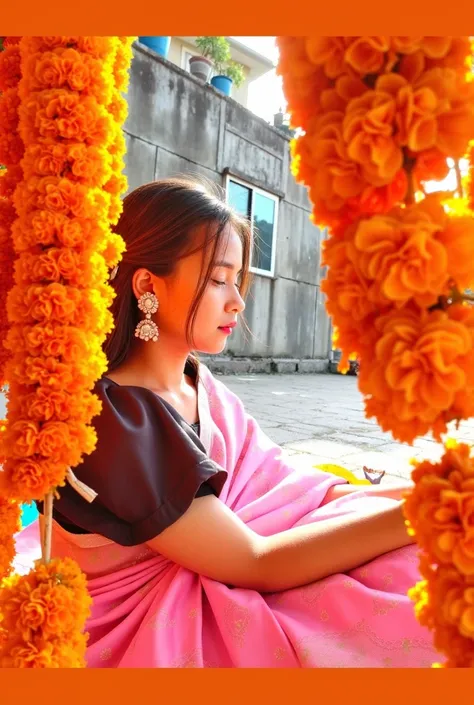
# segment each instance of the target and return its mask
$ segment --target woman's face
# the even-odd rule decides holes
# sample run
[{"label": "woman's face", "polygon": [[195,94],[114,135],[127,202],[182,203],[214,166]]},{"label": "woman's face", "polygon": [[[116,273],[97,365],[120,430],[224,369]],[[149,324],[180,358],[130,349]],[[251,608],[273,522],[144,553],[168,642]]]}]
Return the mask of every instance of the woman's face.
[{"label": "woman's face", "polygon": [[[236,325],[238,315],[243,312],[245,305],[239,290],[239,283],[243,252],[241,240],[234,228],[230,226],[224,230],[215,257],[215,263],[210,274],[210,278],[198,307],[192,330],[193,349],[210,354],[217,354],[222,352]],[[207,269],[209,254],[200,251],[180,260],[172,275],[160,281],[155,291],[161,304],[155,318],[159,328],[161,338],[166,337],[179,347],[190,349],[190,345],[186,338],[186,323],[196,292]]]}]

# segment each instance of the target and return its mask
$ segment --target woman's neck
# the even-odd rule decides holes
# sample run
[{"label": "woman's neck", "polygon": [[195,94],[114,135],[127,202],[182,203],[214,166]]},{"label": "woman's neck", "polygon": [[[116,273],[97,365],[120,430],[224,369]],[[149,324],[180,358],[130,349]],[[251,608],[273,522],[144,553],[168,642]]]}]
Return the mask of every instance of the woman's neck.
[{"label": "woman's neck", "polygon": [[135,343],[128,357],[110,376],[120,382],[126,384],[135,384],[149,388],[157,392],[168,392],[179,393],[186,383],[184,371],[191,350],[180,348],[160,338],[156,343],[139,341]]}]

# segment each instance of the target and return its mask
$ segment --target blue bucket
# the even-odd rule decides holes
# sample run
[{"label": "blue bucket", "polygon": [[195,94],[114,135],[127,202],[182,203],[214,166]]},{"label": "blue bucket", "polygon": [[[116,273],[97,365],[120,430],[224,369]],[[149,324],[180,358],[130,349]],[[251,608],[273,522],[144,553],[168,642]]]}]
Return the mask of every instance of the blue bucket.
[{"label": "blue bucket", "polygon": [[39,514],[35,503],[33,502],[30,504],[24,504],[21,506],[22,512],[21,519],[21,523],[22,529],[26,527],[37,519],[38,515]]},{"label": "blue bucket", "polygon": [[223,93],[227,96],[231,95],[232,84],[232,80],[226,76],[221,75],[217,75],[211,79],[211,83],[215,88]]},{"label": "blue bucket", "polygon": [[152,36],[150,37],[139,37],[139,41],[159,55],[166,59],[168,55],[170,46],[171,38],[170,36]]}]

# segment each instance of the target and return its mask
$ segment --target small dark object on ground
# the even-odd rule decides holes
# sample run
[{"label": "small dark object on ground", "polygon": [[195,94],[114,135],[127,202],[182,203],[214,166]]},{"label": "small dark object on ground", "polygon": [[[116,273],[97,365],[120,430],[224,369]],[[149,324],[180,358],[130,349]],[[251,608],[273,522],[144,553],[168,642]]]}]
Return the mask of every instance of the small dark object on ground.
[{"label": "small dark object on ground", "polygon": [[371,469],[364,466],[363,470],[365,478],[372,484],[380,484],[382,479],[385,475],[385,471],[380,471]]}]

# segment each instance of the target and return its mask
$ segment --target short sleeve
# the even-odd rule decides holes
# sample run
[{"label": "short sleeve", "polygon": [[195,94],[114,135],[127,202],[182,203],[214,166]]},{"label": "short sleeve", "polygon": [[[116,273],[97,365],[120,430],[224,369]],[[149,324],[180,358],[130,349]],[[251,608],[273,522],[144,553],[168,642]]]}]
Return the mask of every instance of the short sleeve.
[{"label": "short sleeve", "polygon": [[94,390],[102,402],[102,411],[93,421],[98,437],[96,449],[74,470],[76,477],[97,492],[97,498],[90,504],[69,485],[59,488],[59,498],[54,505],[54,516],[59,523],[75,526],[87,532],[100,534],[122,545],[137,545],[153,539],[183,515],[195,497],[213,493],[219,496],[228,474],[206,455],[205,449],[198,436],[173,407],[146,388],[119,385],[107,378],[101,378]]}]

